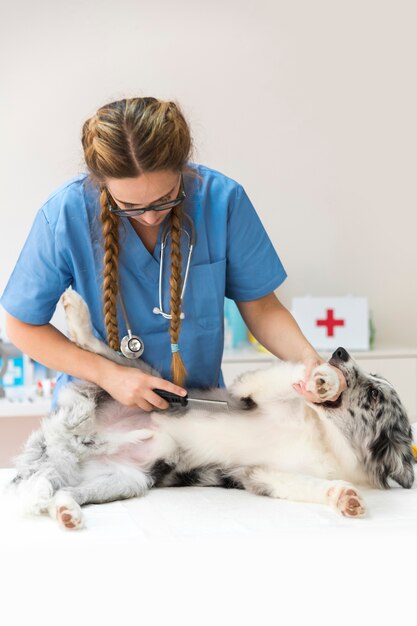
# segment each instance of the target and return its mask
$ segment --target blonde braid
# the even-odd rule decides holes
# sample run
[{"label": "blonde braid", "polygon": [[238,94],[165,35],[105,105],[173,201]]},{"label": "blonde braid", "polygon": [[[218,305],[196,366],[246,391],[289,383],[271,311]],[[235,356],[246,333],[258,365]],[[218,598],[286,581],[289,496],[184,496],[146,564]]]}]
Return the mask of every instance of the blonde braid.
[{"label": "blonde braid", "polygon": [[100,196],[101,216],[102,228],[104,244],[103,296],[104,302],[104,319],[107,331],[107,338],[110,346],[114,351],[119,351],[119,338],[117,316],[118,273],[118,258],[119,254],[118,231],[119,218],[108,211],[106,191],[102,190]]},{"label": "blonde braid", "polygon": [[[136,178],[147,172],[187,172],[189,176],[201,178],[194,168],[186,166],[190,159],[193,145],[189,127],[179,105],[175,102],[158,100],[152,97],[136,97],[111,102],[99,108],[94,115],[83,124],[81,139],[86,163],[93,183],[103,190],[105,186],[108,179]],[[118,273],[118,232],[119,218],[108,211],[106,192],[102,191],[100,196],[101,216],[104,244],[104,275],[103,280],[104,316],[109,344],[113,350],[119,351],[117,315]],[[172,318],[169,332],[173,346],[172,369],[173,380],[180,384],[185,379],[186,371],[180,355],[176,352],[180,330],[180,314],[181,270],[180,237],[181,210],[179,205],[171,214],[172,254],[171,259],[170,302]]]},{"label": "blonde braid", "polygon": [[181,208],[178,206],[171,211],[171,265],[170,288],[170,305],[172,318],[170,325],[170,329],[172,356],[172,365],[171,363],[173,382],[178,385],[183,386],[187,372],[178,349],[178,342],[179,338],[181,321],[180,317],[181,297],[181,280],[182,260],[180,243],[181,241]]}]

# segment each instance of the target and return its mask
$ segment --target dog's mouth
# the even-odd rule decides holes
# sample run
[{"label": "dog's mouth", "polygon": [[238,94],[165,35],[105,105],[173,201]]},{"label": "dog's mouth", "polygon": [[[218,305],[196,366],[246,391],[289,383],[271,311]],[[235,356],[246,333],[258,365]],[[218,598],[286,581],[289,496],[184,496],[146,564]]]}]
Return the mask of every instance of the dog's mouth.
[{"label": "dog's mouth", "polygon": [[[336,400],[326,400],[328,401],[313,403],[327,409],[337,409],[341,407],[343,400],[345,390],[341,392]],[[341,360],[333,357],[333,356],[329,359],[328,363],[334,367],[340,370],[345,378],[346,382],[346,386],[349,387],[349,373],[346,368],[341,365]]]},{"label": "dog's mouth", "polygon": [[341,392],[341,393],[337,399],[333,401],[329,400],[325,401],[321,403],[316,403],[316,404],[327,409],[336,409],[341,407],[343,399],[343,396],[344,392]]}]

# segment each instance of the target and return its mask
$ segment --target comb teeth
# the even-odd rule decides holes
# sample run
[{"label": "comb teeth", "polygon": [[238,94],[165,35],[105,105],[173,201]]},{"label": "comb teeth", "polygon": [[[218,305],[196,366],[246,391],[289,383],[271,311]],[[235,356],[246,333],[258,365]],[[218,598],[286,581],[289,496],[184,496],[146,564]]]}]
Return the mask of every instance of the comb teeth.
[{"label": "comb teeth", "polygon": [[180,406],[194,408],[198,410],[208,411],[213,413],[222,412],[229,412],[228,404],[226,401],[191,398],[187,396],[180,396],[176,394],[159,389],[153,389],[153,391],[161,397],[168,401],[171,407]]},{"label": "comb teeth", "polygon": [[187,406],[194,409],[202,411],[208,411],[212,413],[224,413],[224,412],[228,413],[229,411],[228,403],[224,401],[208,400],[192,398],[187,398]]}]

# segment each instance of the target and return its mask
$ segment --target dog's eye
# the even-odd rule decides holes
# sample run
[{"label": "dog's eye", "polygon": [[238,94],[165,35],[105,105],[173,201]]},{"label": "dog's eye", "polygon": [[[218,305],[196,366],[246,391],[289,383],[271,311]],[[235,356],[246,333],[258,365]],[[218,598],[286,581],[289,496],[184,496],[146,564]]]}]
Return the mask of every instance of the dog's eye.
[{"label": "dog's eye", "polygon": [[375,387],[369,386],[367,390],[367,396],[368,402],[374,402],[380,399],[381,395],[379,389]]}]

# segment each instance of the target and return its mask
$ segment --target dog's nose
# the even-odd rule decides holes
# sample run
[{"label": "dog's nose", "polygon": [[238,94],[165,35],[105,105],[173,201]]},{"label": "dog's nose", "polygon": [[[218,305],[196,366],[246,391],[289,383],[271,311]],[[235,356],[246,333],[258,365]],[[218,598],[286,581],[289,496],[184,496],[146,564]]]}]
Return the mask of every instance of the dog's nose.
[{"label": "dog's nose", "polygon": [[339,347],[333,354],[331,358],[335,360],[340,360],[344,362],[346,362],[350,359],[350,355],[348,353],[343,347]]}]

